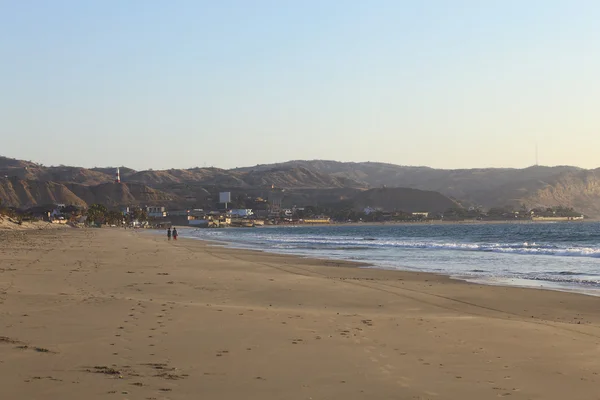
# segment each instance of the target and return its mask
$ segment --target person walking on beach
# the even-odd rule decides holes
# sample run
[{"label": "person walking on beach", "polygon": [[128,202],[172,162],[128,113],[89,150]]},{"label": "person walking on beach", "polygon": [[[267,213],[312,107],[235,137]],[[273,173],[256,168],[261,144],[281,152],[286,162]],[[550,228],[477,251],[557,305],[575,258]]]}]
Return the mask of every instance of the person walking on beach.
[{"label": "person walking on beach", "polygon": [[172,235],[170,226],[167,231],[168,242],[169,241],[171,240],[171,235]]},{"label": "person walking on beach", "polygon": [[178,234],[177,230],[175,229],[177,228],[173,228],[172,235],[173,235],[173,239],[176,240],[177,240]]}]

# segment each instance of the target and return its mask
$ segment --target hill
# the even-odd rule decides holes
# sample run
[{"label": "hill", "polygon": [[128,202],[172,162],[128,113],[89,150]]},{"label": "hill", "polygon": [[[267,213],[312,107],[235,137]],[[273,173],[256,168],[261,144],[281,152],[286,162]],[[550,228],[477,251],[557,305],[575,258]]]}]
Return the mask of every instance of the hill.
[{"label": "hill", "polygon": [[531,207],[546,207],[559,206],[570,207],[586,213],[587,215],[596,217],[600,216],[600,169],[586,170],[568,172],[560,175],[547,182],[540,184],[540,188],[530,195],[523,198],[523,203]]},{"label": "hill", "polygon": [[[523,205],[549,207],[559,205],[573,207],[591,216],[600,217],[600,194],[595,186],[598,180],[598,170],[588,170],[567,166],[548,167],[536,166],[522,169],[496,168],[465,169],[449,170],[371,162],[342,162],[323,160],[297,160],[289,162],[233,169],[203,168],[138,171],[121,166],[121,179],[128,184],[139,184],[158,191],[159,195],[149,197],[193,205],[202,206],[204,200],[209,201],[220,190],[229,190],[242,194],[267,192],[272,185],[287,190],[288,198],[296,204],[309,204],[338,199],[346,199],[365,189],[379,188],[383,186],[415,189],[440,193],[449,198],[458,200],[461,204],[479,206],[486,208],[509,205],[517,207]],[[32,162],[0,157],[0,176],[16,177],[26,181],[52,182],[66,186],[87,199],[104,199],[115,204],[128,199],[139,199],[148,191],[129,194],[116,192],[109,195],[90,193],[72,184],[94,187],[113,182],[115,168],[100,168],[88,169],[68,166],[46,167]]]},{"label": "hill", "polygon": [[11,159],[4,157],[0,157],[0,176],[5,177],[15,177],[25,180],[51,181],[58,182],[72,182],[87,185],[95,185],[114,181],[114,168],[111,175],[106,173],[79,167],[65,166],[54,166],[48,167],[37,164],[31,162]]},{"label": "hill", "polygon": [[109,206],[132,205],[138,204],[153,205],[164,204],[178,200],[177,197],[139,183],[117,184],[112,182],[93,186],[88,186],[77,184],[66,184],[67,188],[88,204],[99,203]]},{"label": "hill", "polygon": [[13,168],[24,168],[28,167],[39,166],[33,162],[21,160],[0,156],[0,170],[7,170]]},{"label": "hill", "polygon": [[77,196],[64,185],[60,183],[29,180],[24,180],[14,177],[12,178],[0,178],[0,197],[3,201],[3,205],[8,206],[26,208],[44,204],[59,203],[69,204],[81,206],[87,205],[82,199]]},{"label": "hill", "polygon": [[[91,171],[92,171],[104,174],[113,178],[114,178],[117,167],[105,167],[101,168],[95,167],[97,168],[92,168]],[[122,177],[128,177],[137,172],[138,171],[122,166],[120,168],[119,166],[121,178]]]},{"label": "hill", "polygon": [[355,163],[351,162],[346,163],[334,161],[318,160],[309,161],[297,160],[278,164],[242,168],[235,170],[242,172],[264,172],[277,168],[303,168],[322,174],[329,174],[337,178],[347,179],[365,187],[380,187],[384,186],[413,188],[440,192],[448,196],[474,204],[480,204],[485,206],[504,205],[495,202],[508,202],[523,199],[524,193],[528,194],[545,186],[546,181],[552,181],[562,174],[585,171],[579,168],[566,166],[552,167],[537,166],[523,169],[495,168],[446,170],[426,167],[416,167],[370,162]]},{"label": "hill", "polygon": [[112,206],[142,204],[154,205],[178,200],[179,198],[141,184],[121,184],[107,183],[91,186],[72,183],[60,183],[48,181],[23,180],[15,177],[11,178],[0,178],[0,198],[5,206],[25,208],[41,205],[56,203],[84,206],[95,203],[100,203]]},{"label": "hill", "polygon": [[360,211],[366,207],[378,208],[389,211],[394,211],[417,212],[423,211],[436,212],[442,212],[450,208],[460,207],[460,204],[437,192],[406,188],[380,188],[363,191],[359,193],[351,199],[353,206]]},{"label": "hill", "polygon": [[207,185],[219,184],[224,186],[241,187],[247,186],[238,173],[216,168],[195,168],[193,169],[182,169],[160,170],[141,171],[133,174],[125,179],[134,182],[139,182],[154,187],[178,183],[201,183]]},{"label": "hill", "polygon": [[500,168],[466,169],[449,170],[407,166],[371,162],[353,163],[322,160],[296,160],[283,163],[235,169],[243,173],[265,173],[276,168],[304,168],[314,172],[352,181],[357,185],[371,188],[385,186],[410,188],[438,192],[454,199],[458,199],[464,205],[480,206],[486,208],[509,205],[519,207],[524,204],[530,206],[542,207],[563,206],[572,207],[594,217],[600,217],[600,194],[594,186],[598,178],[598,170],[589,170],[568,166],[558,166],[554,167],[536,166],[522,169]]},{"label": "hill", "polygon": [[241,176],[244,181],[247,185],[252,187],[259,186],[267,187],[272,185],[283,188],[332,188],[355,187],[361,187],[365,185],[345,177],[340,177],[318,171],[300,166],[294,167],[282,166],[284,167],[276,167],[259,171],[252,170],[244,172]]}]

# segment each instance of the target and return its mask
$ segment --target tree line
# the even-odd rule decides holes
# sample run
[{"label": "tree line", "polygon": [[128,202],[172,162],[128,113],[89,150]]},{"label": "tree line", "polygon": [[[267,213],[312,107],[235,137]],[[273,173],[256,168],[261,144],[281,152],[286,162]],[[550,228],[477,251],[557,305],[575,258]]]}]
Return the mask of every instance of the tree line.
[{"label": "tree line", "polygon": [[126,213],[114,210],[110,210],[105,206],[101,204],[92,204],[88,209],[86,213],[87,218],[85,222],[89,225],[114,225],[118,226],[125,225],[131,225],[134,221],[145,222],[149,219],[146,210],[138,207],[132,208]]}]

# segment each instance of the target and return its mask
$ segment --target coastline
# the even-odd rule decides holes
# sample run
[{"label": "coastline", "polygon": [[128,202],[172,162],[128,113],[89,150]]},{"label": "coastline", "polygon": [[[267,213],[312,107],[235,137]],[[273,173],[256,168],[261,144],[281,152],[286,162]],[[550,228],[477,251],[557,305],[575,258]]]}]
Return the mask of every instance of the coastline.
[{"label": "coastline", "polygon": [[[448,271],[429,271],[400,264],[392,265],[381,264],[376,261],[352,260],[338,254],[327,256],[320,254],[311,254],[301,251],[288,250],[284,251],[275,249],[249,242],[235,242],[231,237],[227,239],[219,239],[195,236],[191,232],[197,230],[180,227],[180,232],[188,239],[197,240],[231,249],[253,251],[327,261],[333,260],[347,262],[359,267],[380,270],[415,272],[429,273],[465,282],[493,286],[503,286],[576,293],[594,296],[600,296],[600,288],[597,284],[577,283],[565,281],[554,281],[539,279],[528,279],[516,277],[482,276],[475,274],[470,274],[458,271],[454,272]],[[282,230],[286,226],[279,226]]]},{"label": "coastline", "polygon": [[356,268],[355,264],[215,246],[193,238],[167,242],[163,236],[106,228],[6,233],[0,245],[0,299],[3,315],[0,334],[0,379],[7,399],[78,399],[143,398],[280,399],[283,392],[290,399],[372,399],[405,398],[470,400],[510,396],[514,399],[595,399],[600,381],[598,298],[579,294],[468,283],[429,273]]},{"label": "coastline", "polygon": [[[253,227],[256,229],[286,227],[328,227],[351,226],[392,226],[433,225],[492,225],[515,224],[573,224],[577,224],[599,222],[599,219],[584,219],[586,220],[564,221],[548,221],[526,220],[470,220],[444,221],[440,220],[430,221],[413,221],[415,222],[401,221],[371,222],[334,222],[327,224],[292,224],[266,225],[258,227]],[[228,229],[228,227],[218,229]],[[185,228],[187,226],[181,226]]]}]

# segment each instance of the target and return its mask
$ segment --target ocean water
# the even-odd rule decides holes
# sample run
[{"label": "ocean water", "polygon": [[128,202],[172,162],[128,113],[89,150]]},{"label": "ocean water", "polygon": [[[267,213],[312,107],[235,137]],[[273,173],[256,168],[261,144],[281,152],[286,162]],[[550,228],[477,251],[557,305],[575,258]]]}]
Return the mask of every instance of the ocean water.
[{"label": "ocean water", "polygon": [[560,290],[572,290],[600,296],[600,223],[522,223],[518,224],[495,224],[383,225],[297,226],[250,228],[198,229],[186,231],[184,235],[188,237],[219,241],[235,247],[311,257],[349,260],[367,263],[373,268],[419,271],[439,273],[456,278],[482,283],[546,288]]}]

